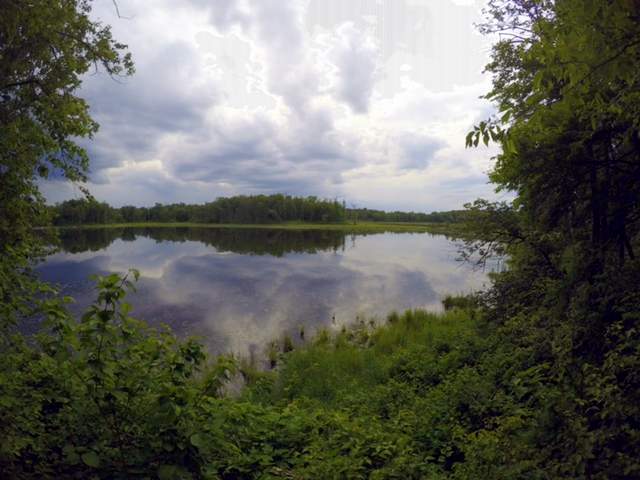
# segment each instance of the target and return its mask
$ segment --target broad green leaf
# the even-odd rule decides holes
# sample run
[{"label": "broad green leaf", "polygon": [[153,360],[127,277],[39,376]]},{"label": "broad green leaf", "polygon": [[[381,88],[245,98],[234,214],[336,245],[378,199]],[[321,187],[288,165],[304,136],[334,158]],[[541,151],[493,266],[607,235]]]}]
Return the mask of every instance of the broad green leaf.
[{"label": "broad green leaf", "polygon": [[88,451],[90,452],[83,453],[81,456],[82,461],[88,466],[95,468],[98,468],[100,465],[100,459],[96,452],[92,451]]}]

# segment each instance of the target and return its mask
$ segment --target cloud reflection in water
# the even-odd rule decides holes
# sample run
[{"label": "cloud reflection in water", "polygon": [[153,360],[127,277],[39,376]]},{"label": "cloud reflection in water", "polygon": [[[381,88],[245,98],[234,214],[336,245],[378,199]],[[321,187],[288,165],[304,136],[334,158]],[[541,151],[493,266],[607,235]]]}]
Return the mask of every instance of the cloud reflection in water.
[{"label": "cloud reflection in water", "polygon": [[154,324],[167,323],[178,333],[199,336],[214,352],[231,351],[245,353],[250,349],[262,348],[271,340],[287,332],[295,334],[301,325],[310,333],[321,326],[338,327],[361,316],[383,318],[389,311],[420,307],[439,309],[441,297],[448,293],[462,293],[481,288],[487,280],[485,275],[455,261],[457,247],[445,237],[425,234],[383,234],[353,236],[338,232],[308,232],[259,230],[183,229],[125,229],[87,233],[67,231],[62,238],[63,251],[49,257],[39,270],[43,279],[62,284],[65,293],[76,298],[75,311],[82,311],[94,297],[93,284],[88,279],[89,275],[124,271],[133,266],[142,274],[137,290],[130,298],[136,316]]}]

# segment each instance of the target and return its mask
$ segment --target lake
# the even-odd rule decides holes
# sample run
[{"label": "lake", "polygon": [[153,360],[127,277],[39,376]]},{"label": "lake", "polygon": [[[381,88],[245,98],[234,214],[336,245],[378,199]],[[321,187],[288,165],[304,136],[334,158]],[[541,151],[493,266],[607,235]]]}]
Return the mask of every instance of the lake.
[{"label": "lake", "polygon": [[63,293],[77,299],[71,310],[80,313],[95,297],[94,283],[88,277],[93,274],[124,273],[130,268],[137,268],[141,273],[136,292],[129,296],[134,316],[155,324],[168,323],[178,335],[197,335],[214,352],[234,352],[243,354],[262,349],[271,341],[289,332],[295,338],[302,326],[308,336],[320,327],[339,328],[360,318],[384,319],[390,311],[417,308],[440,310],[442,297],[447,294],[465,293],[482,288],[488,283],[486,274],[457,261],[457,247],[455,242],[445,237],[421,233],[348,234],[340,231],[268,229],[186,228],[143,228],[66,229],[61,231],[61,251],[49,256],[37,269],[43,279],[60,285]]}]

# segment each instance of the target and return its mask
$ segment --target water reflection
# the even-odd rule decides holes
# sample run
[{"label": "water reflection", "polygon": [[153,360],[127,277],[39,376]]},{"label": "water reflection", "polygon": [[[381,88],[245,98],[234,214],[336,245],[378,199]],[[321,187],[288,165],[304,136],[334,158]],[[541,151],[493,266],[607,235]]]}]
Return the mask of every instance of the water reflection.
[{"label": "water reflection", "polygon": [[390,311],[418,307],[437,309],[444,294],[466,292],[484,286],[486,276],[456,262],[456,246],[445,237],[425,234],[379,234],[356,237],[335,231],[311,231],[186,228],[127,229],[67,230],[62,237],[62,252],[50,256],[40,268],[42,278],[61,284],[65,293],[76,297],[76,311],[84,309],[94,296],[93,287],[87,276],[94,273],[125,272],[130,266],[139,269],[142,275],[137,292],[131,297],[135,315],[152,323],[168,323],[179,333],[200,335],[213,351],[233,351],[245,353],[250,349],[261,348],[270,340],[286,331],[294,333],[303,325],[308,333],[321,326],[338,327],[355,319],[357,315],[382,317]]},{"label": "water reflection", "polygon": [[159,242],[178,242],[195,241],[214,247],[217,251],[221,251],[249,254],[281,256],[289,252],[306,253],[315,253],[319,251],[345,249],[345,233],[331,230],[308,230],[211,228],[201,227],[123,227],[121,228],[72,229],[62,229],[59,234],[62,250],[71,253],[102,250],[118,239],[125,241],[134,241],[139,237],[147,237]]}]

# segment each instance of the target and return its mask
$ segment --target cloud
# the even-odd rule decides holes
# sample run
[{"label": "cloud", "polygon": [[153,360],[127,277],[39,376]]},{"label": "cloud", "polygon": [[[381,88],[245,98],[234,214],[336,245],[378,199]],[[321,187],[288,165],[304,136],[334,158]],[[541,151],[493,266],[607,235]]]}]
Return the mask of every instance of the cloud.
[{"label": "cloud", "polygon": [[161,46],[153,55],[138,61],[136,75],[121,81],[102,75],[86,80],[82,93],[88,99],[91,114],[100,125],[100,130],[93,141],[84,143],[91,157],[91,171],[99,174],[102,169],[120,165],[127,160],[144,161],[157,156],[159,144],[164,135],[182,132],[191,132],[201,129],[208,109],[217,103],[219,93],[201,70],[195,50],[188,43],[176,42]]},{"label": "cloud", "polygon": [[[102,74],[87,74],[81,90],[101,128],[93,140],[84,142],[91,156],[90,190],[100,199],[116,204],[145,204],[174,201],[203,202],[221,195],[280,192],[341,198],[377,208],[425,210],[456,208],[478,194],[492,195],[484,179],[494,149],[465,150],[463,138],[472,125],[492,111],[492,106],[478,97],[489,89],[479,72],[488,52],[470,25],[479,19],[476,5],[444,0],[435,6],[422,0],[366,0],[346,3],[341,0],[162,0],[152,9],[145,0],[129,0],[119,7],[130,20],[118,19],[109,2],[96,3],[95,17],[113,25],[114,37],[130,45],[138,70],[133,77],[116,81]],[[51,201],[77,195],[77,191],[56,180],[42,186]]]},{"label": "cloud", "polygon": [[332,56],[336,67],[338,79],[336,89],[339,98],[345,102],[357,113],[367,113],[369,106],[369,101],[373,92],[377,64],[376,60],[377,52],[376,46],[369,35],[355,27],[353,23],[349,22],[340,26],[337,31],[337,43],[332,52]]},{"label": "cloud", "polygon": [[433,160],[434,155],[440,150],[448,145],[443,141],[439,139],[430,137],[425,135],[405,133],[396,140],[401,150],[401,155],[399,164],[399,168],[406,170],[414,169],[421,170],[428,166]]},{"label": "cloud", "polygon": [[[244,4],[237,0],[218,0],[216,4],[215,8],[211,9],[211,23],[220,31],[226,33],[235,26],[246,27],[250,21],[250,16]],[[195,4],[207,5],[207,0],[200,0]]]}]

